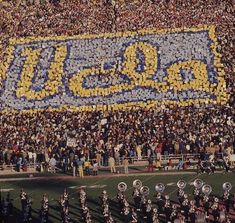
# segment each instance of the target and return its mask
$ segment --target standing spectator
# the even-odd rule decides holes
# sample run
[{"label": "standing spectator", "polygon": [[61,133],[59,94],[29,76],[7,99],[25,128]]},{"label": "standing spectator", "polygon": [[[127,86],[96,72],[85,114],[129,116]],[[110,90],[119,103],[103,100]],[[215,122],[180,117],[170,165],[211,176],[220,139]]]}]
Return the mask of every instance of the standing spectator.
[{"label": "standing spectator", "polygon": [[101,160],[102,158],[101,153],[99,150],[96,154],[96,159],[98,166],[101,166]]},{"label": "standing spectator", "polygon": [[111,173],[116,173],[115,161],[114,157],[110,156],[108,160],[109,165]]},{"label": "standing spectator", "polygon": [[84,176],[83,167],[83,162],[79,157],[77,160],[77,165],[80,179],[81,178],[85,177]]},{"label": "standing spectator", "polygon": [[98,173],[98,164],[96,160],[94,160],[93,165],[93,174],[95,177]]},{"label": "standing spectator", "polygon": [[137,145],[136,150],[138,160],[141,160],[142,159],[142,155],[141,152],[142,154],[141,147],[140,145],[139,145]]},{"label": "standing spectator", "polygon": [[154,160],[152,154],[148,159],[148,172],[151,172],[149,171],[153,172],[153,168],[154,168],[153,164]]},{"label": "standing spectator", "polygon": [[54,157],[53,155],[49,161],[49,166],[51,174],[52,173],[56,173],[56,163],[57,163],[55,158]]},{"label": "standing spectator", "polygon": [[128,168],[129,164],[129,161],[126,156],[123,161],[124,171],[125,174],[128,174],[129,172]]},{"label": "standing spectator", "polygon": [[[78,167],[77,164],[76,159],[75,159],[74,159],[72,163],[73,175],[74,177],[77,176],[77,171]],[[75,158],[78,158],[76,156],[75,156]]]},{"label": "standing spectator", "polygon": [[89,160],[87,158],[84,163],[85,175],[88,176],[90,175],[90,168],[91,164]]}]

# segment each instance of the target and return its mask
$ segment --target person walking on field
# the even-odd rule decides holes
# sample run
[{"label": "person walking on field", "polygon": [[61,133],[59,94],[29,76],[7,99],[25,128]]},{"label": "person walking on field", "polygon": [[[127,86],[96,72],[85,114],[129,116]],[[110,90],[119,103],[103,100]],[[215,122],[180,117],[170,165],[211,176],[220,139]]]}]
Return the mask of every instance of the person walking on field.
[{"label": "person walking on field", "polygon": [[126,156],[123,161],[124,171],[125,174],[128,174],[129,172],[128,168],[129,164],[129,161]]},{"label": "person walking on field", "polygon": [[110,156],[108,160],[108,161],[110,168],[111,173],[116,173],[115,161],[114,157]]}]

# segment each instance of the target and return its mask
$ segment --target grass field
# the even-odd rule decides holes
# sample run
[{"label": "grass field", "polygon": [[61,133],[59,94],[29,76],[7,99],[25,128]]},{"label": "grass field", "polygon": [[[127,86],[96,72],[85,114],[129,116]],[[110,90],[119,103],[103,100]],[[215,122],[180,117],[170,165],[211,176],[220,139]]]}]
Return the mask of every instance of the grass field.
[{"label": "grass field", "polygon": [[[14,181],[8,182],[6,181],[0,182],[0,188],[4,191],[7,189],[14,189],[10,192],[13,199],[14,197],[15,217],[11,221],[11,223],[18,222],[19,218],[20,202],[19,194],[22,187],[33,199],[33,222],[37,222],[38,214],[40,207],[40,203],[43,193],[48,193],[49,195],[50,206],[49,215],[50,222],[54,223],[61,222],[58,201],[60,196],[63,192],[64,187],[68,189],[70,197],[70,216],[73,222],[81,222],[81,214],[78,201],[78,187],[83,186],[87,186],[86,190],[87,194],[88,206],[91,210],[92,216],[92,222],[103,222],[99,200],[99,196],[104,188],[108,193],[109,197],[111,200],[110,205],[112,214],[119,223],[123,222],[118,209],[116,198],[117,188],[117,184],[122,181],[127,182],[128,188],[125,193],[131,203],[133,202],[131,194],[133,190],[132,183],[135,179],[140,179],[144,184],[150,188],[150,193],[149,197],[154,201],[153,196],[155,192],[154,188],[156,184],[160,182],[166,185],[165,193],[169,195],[172,200],[176,199],[177,188],[176,183],[179,179],[183,179],[188,183],[185,190],[188,194],[192,194],[193,186],[188,185],[197,178],[199,178],[213,187],[213,194],[220,196],[222,192],[222,184],[228,181],[235,185],[235,175],[234,172],[226,174],[220,173],[216,173],[212,175],[203,174],[198,176],[194,173],[189,172],[184,174],[181,172],[161,172],[152,174],[145,173],[139,174],[131,174],[127,176],[119,175],[104,174],[94,177],[89,176],[82,179],[78,178],[67,177],[60,174],[56,180],[51,174],[46,174],[44,179],[37,180],[35,175],[33,180],[27,179],[20,181]],[[232,189],[231,193],[235,193],[235,186]],[[6,196],[6,192],[2,192],[2,196]]]}]

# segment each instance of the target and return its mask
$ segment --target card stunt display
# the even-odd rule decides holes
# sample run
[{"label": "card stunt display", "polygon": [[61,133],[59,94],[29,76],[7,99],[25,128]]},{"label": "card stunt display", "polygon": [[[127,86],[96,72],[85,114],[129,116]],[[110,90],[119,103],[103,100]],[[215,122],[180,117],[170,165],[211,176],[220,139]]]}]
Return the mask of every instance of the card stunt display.
[{"label": "card stunt display", "polygon": [[69,36],[39,38],[33,37],[22,39],[12,39],[7,50],[7,55],[0,67],[1,86],[0,90],[1,110],[35,110],[52,109],[93,110],[125,109],[129,107],[150,107],[160,104],[177,104],[183,106],[196,103],[226,103],[227,97],[223,68],[220,62],[220,56],[216,51],[217,46],[214,26],[202,26],[195,28],[170,29],[162,30],[144,30],[133,32],[93,35]]}]

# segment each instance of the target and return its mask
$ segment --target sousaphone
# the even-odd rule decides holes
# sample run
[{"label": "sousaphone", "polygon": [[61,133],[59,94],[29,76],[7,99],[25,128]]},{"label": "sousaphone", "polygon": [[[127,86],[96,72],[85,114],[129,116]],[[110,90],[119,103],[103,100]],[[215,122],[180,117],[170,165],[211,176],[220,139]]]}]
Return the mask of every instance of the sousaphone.
[{"label": "sousaphone", "polygon": [[127,190],[127,184],[124,182],[120,182],[117,187],[119,191],[123,192]]},{"label": "sousaphone", "polygon": [[137,179],[133,181],[133,187],[137,189],[140,189],[142,186],[142,182],[138,179]]}]

